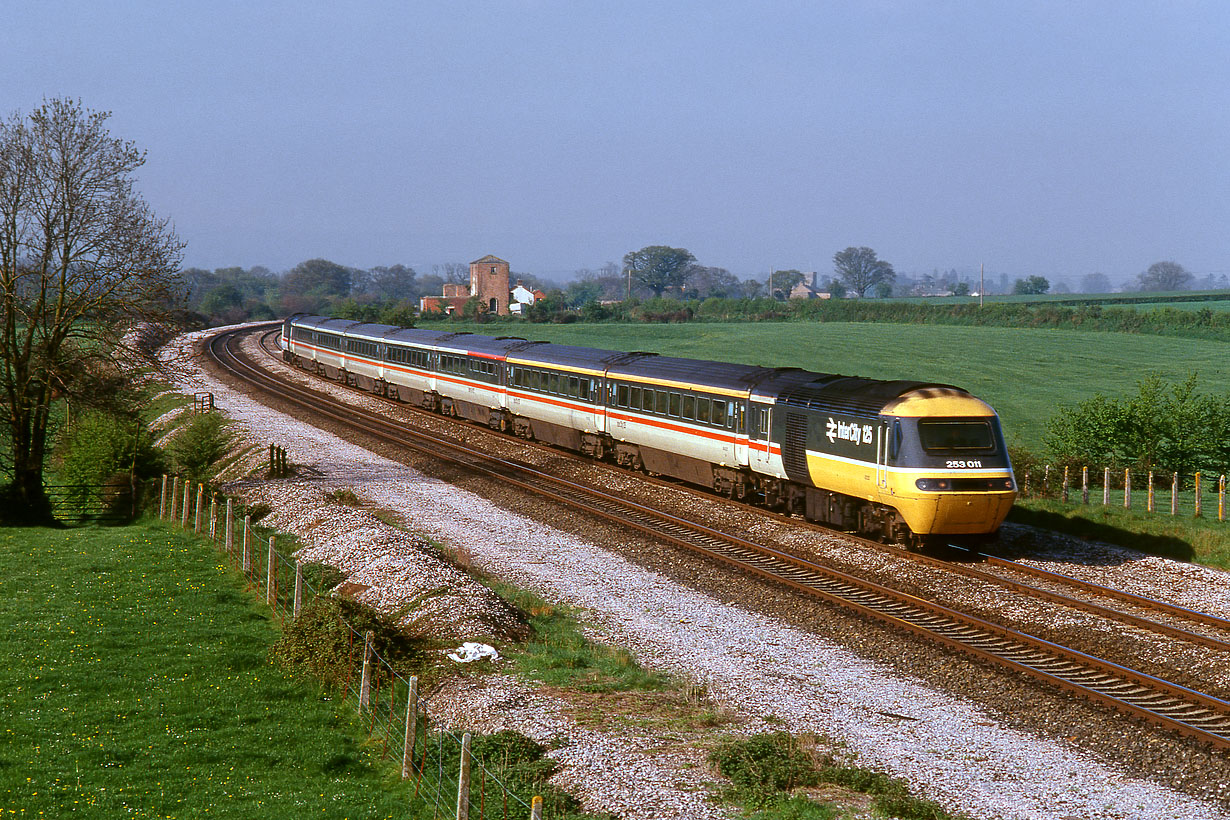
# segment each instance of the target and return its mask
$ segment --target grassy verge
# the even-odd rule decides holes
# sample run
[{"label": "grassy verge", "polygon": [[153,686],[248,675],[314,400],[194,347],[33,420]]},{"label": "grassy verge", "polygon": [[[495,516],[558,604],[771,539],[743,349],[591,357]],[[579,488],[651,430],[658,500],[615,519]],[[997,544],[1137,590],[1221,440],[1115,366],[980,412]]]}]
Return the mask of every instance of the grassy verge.
[{"label": "grassy verge", "polygon": [[243,593],[237,577],[195,539],[154,525],[116,529],[14,530],[0,534],[0,628],[5,631],[9,662],[0,671],[0,712],[4,717],[4,743],[0,745],[0,806],[16,817],[57,816],[86,809],[96,816],[175,817],[204,815],[243,818],[259,816],[408,817],[406,786],[390,779],[376,749],[365,746],[351,706],[322,695],[316,685],[296,680],[268,664],[266,655],[277,631],[264,612]]},{"label": "grassy verge", "polygon": [[712,751],[710,760],[732,783],[726,796],[744,809],[745,815],[756,820],[832,820],[844,816],[836,805],[816,798],[824,794],[840,794],[845,804],[860,803],[877,816],[913,820],[958,820],[959,816],[949,813],[938,804],[911,794],[905,782],[875,771],[850,765],[831,754],[832,744],[814,736],[797,736],[783,732],[727,739]]},{"label": "grassy verge", "polygon": [[1195,518],[1189,515],[1171,516],[1159,513],[1149,514],[1114,506],[1067,504],[1055,499],[1029,498],[1018,499],[1009,517],[1009,521],[1120,545],[1149,553],[1230,570],[1230,522],[1217,522],[1215,506],[1212,517]]}]

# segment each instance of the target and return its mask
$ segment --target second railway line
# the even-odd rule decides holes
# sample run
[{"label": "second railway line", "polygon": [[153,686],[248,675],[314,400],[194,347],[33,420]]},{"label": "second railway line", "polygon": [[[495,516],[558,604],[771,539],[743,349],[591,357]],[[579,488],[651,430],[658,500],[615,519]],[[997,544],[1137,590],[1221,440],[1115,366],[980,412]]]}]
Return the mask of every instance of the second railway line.
[{"label": "second railway line", "polygon": [[[786,580],[789,580],[789,576],[793,574],[797,577],[798,573],[803,572],[811,572],[805,568],[801,570],[799,566],[794,567],[785,571],[785,575],[787,576]],[[1152,676],[1146,675],[1141,676],[1137,675],[1138,679],[1136,683],[1129,684],[1128,688],[1135,689],[1139,689],[1139,680],[1146,680]],[[1177,694],[1183,695],[1182,687],[1177,688],[1171,687],[1171,693],[1162,697],[1169,698]],[[1202,735],[1199,733],[1203,730],[1197,730],[1195,733],[1200,736],[1203,740],[1216,743],[1217,741],[1208,735]],[[1202,699],[1198,694],[1189,694],[1183,696],[1196,700],[1197,701]],[[480,430],[473,430],[473,428],[465,428],[472,431],[479,435],[487,435],[486,431]],[[1117,688],[1122,691],[1124,687],[1114,683],[1105,684],[1113,688]],[[1214,710],[1221,709],[1215,702],[1210,702],[1204,709],[1211,705]],[[1214,723],[1206,723],[1207,726],[1213,726],[1215,729],[1215,733],[1223,730],[1220,729],[1216,729],[1215,723],[1216,719],[1213,719]],[[1196,717],[1191,719],[1198,724],[1205,719],[1202,717]],[[1191,710],[1187,710],[1189,717],[1194,714]],[[470,437],[467,433],[462,433],[466,438]],[[1182,727],[1177,727],[1182,731],[1187,731]],[[745,525],[749,519],[744,519],[744,523]],[[1163,684],[1161,688],[1166,689],[1166,685]],[[1164,721],[1167,718],[1160,718]],[[1142,694],[1137,691],[1137,695]],[[1170,710],[1173,712],[1176,710],[1172,709]],[[1019,656],[1019,653],[1015,653]]]}]

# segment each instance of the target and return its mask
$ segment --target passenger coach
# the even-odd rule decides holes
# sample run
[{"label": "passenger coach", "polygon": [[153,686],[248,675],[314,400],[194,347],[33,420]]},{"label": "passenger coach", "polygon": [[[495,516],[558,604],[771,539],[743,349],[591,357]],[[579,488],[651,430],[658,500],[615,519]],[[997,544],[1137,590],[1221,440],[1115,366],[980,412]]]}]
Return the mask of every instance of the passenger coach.
[{"label": "passenger coach", "polygon": [[658,475],[667,475],[839,528],[913,545],[927,539],[993,535],[1015,499],[1015,484],[996,414],[988,405],[956,387],[913,381],[879,381],[787,368],[769,368],[529,341],[523,339],[394,327],[297,314],[284,321],[281,343],[285,359],[320,375],[394,399]]}]

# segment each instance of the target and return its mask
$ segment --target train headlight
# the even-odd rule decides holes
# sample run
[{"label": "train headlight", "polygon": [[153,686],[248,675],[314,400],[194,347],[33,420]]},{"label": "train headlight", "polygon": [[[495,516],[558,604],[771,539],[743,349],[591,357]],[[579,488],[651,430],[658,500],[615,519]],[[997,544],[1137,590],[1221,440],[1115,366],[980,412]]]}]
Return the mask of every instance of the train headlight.
[{"label": "train headlight", "polygon": [[918,489],[926,491],[938,491],[949,490],[951,487],[951,481],[947,479],[921,478],[915,482]]}]

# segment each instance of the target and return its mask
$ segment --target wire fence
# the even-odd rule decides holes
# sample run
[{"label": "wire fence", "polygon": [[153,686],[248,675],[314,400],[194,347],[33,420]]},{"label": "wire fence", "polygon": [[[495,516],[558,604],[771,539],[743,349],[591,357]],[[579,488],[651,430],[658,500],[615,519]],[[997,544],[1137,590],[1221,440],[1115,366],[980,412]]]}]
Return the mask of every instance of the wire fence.
[{"label": "wire fence", "polygon": [[[551,795],[551,805],[545,806],[542,796],[524,797],[508,784],[508,761],[474,759],[471,732],[458,733],[434,724],[427,716],[428,699],[419,693],[417,676],[400,674],[390,661],[375,650],[373,632],[362,632],[343,619],[348,635],[348,661],[341,687],[342,700],[353,705],[367,729],[369,742],[380,745],[382,757],[400,757],[402,780],[412,781],[414,799],[431,812],[431,818],[495,820],[522,817],[562,817],[568,812],[560,797]],[[164,474],[159,495],[159,518],[193,531],[210,540],[244,576],[250,589],[259,594],[281,622],[296,621],[313,598],[330,593],[317,587],[305,576],[303,563],[277,548],[276,536],[259,537],[249,515],[238,518],[236,501],[203,485]]]},{"label": "wire fence", "polygon": [[1099,468],[1043,465],[1025,470],[1019,477],[1022,497],[1057,499],[1065,503],[1111,506],[1153,514],[1194,517],[1226,522],[1226,475],[1206,476],[1199,473],[1187,475],[1149,471],[1113,470],[1108,467]]}]

